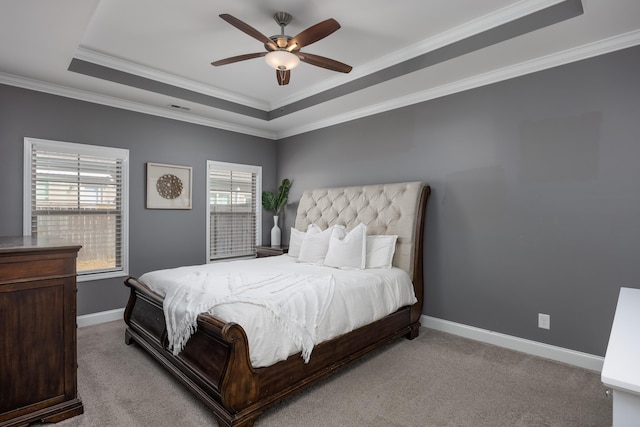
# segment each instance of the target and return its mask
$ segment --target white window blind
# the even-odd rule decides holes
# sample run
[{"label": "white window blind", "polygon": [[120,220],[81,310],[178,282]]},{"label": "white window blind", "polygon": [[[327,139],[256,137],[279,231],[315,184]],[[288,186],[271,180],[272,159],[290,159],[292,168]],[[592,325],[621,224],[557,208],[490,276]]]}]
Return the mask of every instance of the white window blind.
[{"label": "white window blind", "polygon": [[261,193],[260,185],[261,177],[261,167],[242,165],[208,161],[208,234],[209,238],[208,247],[208,261],[249,256],[255,256],[259,234],[260,214],[259,210]]},{"label": "white window blind", "polygon": [[127,186],[128,150],[116,149],[25,138],[25,176],[25,212],[24,233],[39,237],[62,239],[83,246],[78,254],[77,267],[79,278],[92,279],[105,277],[120,276],[127,273]]}]

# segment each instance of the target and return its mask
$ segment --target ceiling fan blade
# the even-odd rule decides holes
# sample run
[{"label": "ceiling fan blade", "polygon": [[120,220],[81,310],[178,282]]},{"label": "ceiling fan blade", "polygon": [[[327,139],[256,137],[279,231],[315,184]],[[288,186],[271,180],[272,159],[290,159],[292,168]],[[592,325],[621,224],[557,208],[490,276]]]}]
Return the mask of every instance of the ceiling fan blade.
[{"label": "ceiling fan blade", "polygon": [[334,71],[345,73],[349,73],[352,69],[352,67],[348,65],[332,59],[317,55],[307,53],[299,52],[295,54],[300,58],[300,61],[316,66],[328,69]]},{"label": "ceiling fan blade", "polygon": [[255,53],[240,55],[223,59],[215,61],[210,64],[214,66],[219,66],[233,63],[246,60],[265,56],[269,52],[262,52],[260,53]]},{"label": "ceiling fan blade", "polygon": [[287,50],[298,50],[303,47],[323,39],[337,30],[342,26],[334,19],[330,18],[308,28],[297,35],[290,40]]},{"label": "ceiling fan blade", "polygon": [[285,85],[289,84],[291,74],[291,70],[276,70],[276,74],[277,80],[279,85]]},{"label": "ceiling fan blade", "polygon": [[228,14],[219,14],[220,18],[252,37],[263,43],[273,50],[277,50],[278,48],[272,40],[254,28],[242,21]]}]

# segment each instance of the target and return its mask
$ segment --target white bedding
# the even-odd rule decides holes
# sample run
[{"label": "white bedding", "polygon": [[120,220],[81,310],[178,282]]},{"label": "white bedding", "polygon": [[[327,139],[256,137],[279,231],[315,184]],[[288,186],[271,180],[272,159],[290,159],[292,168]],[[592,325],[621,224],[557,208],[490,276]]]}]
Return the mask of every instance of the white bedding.
[{"label": "white bedding", "polygon": [[[312,341],[311,348],[307,348],[306,356],[310,353],[313,345],[340,335],[384,317],[401,307],[416,303],[413,286],[407,273],[397,268],[384,269],[344,270],[298,262],[289,255],[209,264],[154,271],[141,276],[140,280],[161,296],[174,295],[176,286],[185,285],[185,277],[190,281],[198,277],[227,278],[216,284],[211,296],[198,295],[197,301],[206,304],[211,301],[215,302],[213,309],[203,308],[200,303],[191,305],[205,312],[209,312],[222,320],[240,324],[247,334],[252,365],[256,367],[269,366],[302,350],[305,358],[305,341],[297,338],[306,337]],[[309,303],[301,304],[295,298],[269,301],[260,293],[267,289],[262,287],[245,299],[239,298],[224,299],[221,295],[222,288],[238,288],[248,281],[251,288],[258,277],[272,279],[276,275],[282,275],[289,280],[287,287],[294,282],[293,277],[304,278],[305,285],[323,287],[325,291],[318,290],[316,297],[320,302],[310,314]],[[292,322],[282,321],[282,315],[293,315],[295,319],[307,319],[308,332],[291,333]],[[308,308],[302,312],[289,313],[294,308],[303,306]],[[198,290],[208,288],[213,281],[208,281],[209,286],[197,286]],[[326,299],[328,304],[323,304],[321,299]],[[194,318],[198,313],[191,313]]]}]

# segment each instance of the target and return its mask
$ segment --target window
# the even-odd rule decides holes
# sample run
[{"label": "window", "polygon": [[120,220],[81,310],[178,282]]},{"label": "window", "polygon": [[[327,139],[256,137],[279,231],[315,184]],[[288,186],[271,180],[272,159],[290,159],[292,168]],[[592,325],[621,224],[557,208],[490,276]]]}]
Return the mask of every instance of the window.
[{"label": "window", "polygon": [[68,240],[72,243],[82,245],[77,261],[78,281],[127,275],[128,268],[128,150],[29,138],[25,138],[24,173],[24,208],[23,233],[27,235]]},{"label": "window", "polygon": [[250,256],[255,256],[256,248],[260,241],[261,208],[261,167],[237,164],[208,161],[207,166],[207,192],[208,196],[207,213],[207,230],[208,234],[207,249],[208,262],[217,260]]}]

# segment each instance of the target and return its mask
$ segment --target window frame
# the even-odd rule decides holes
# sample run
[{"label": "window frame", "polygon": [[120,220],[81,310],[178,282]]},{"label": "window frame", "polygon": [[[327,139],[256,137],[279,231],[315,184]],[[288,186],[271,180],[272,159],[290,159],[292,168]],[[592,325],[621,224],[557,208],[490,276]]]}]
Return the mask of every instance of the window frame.
[{"label": "window frame", "polygon": [[32,191],[32,154],[34,144],[40,149],[69,154],[87,155],[101,157],[117,158],[122,161],[121,192],[121,235],[120,240],[121,266],[115,270],[99,272],[77,273],[77,282],[129,276],[129,150],[125,149],[67,142],[25,137],[24,141],[23,196],[23,235],[31,236],[32,207],[31,203]]},{"label": "window frame", "polygon": [[210,195],[211,189],[210,180],[210,176],[212,168],[221,170],[256,173],[256,183],[255,206],[256,215],[255,246],[261,246],[262,226],[262,166],[207,160],[206,173],[206,254],[205,252],[206,263],[213,263],[231,260],[247,258],[252,258],[248,255],[229,258],[211,259],[211,212]]}]

